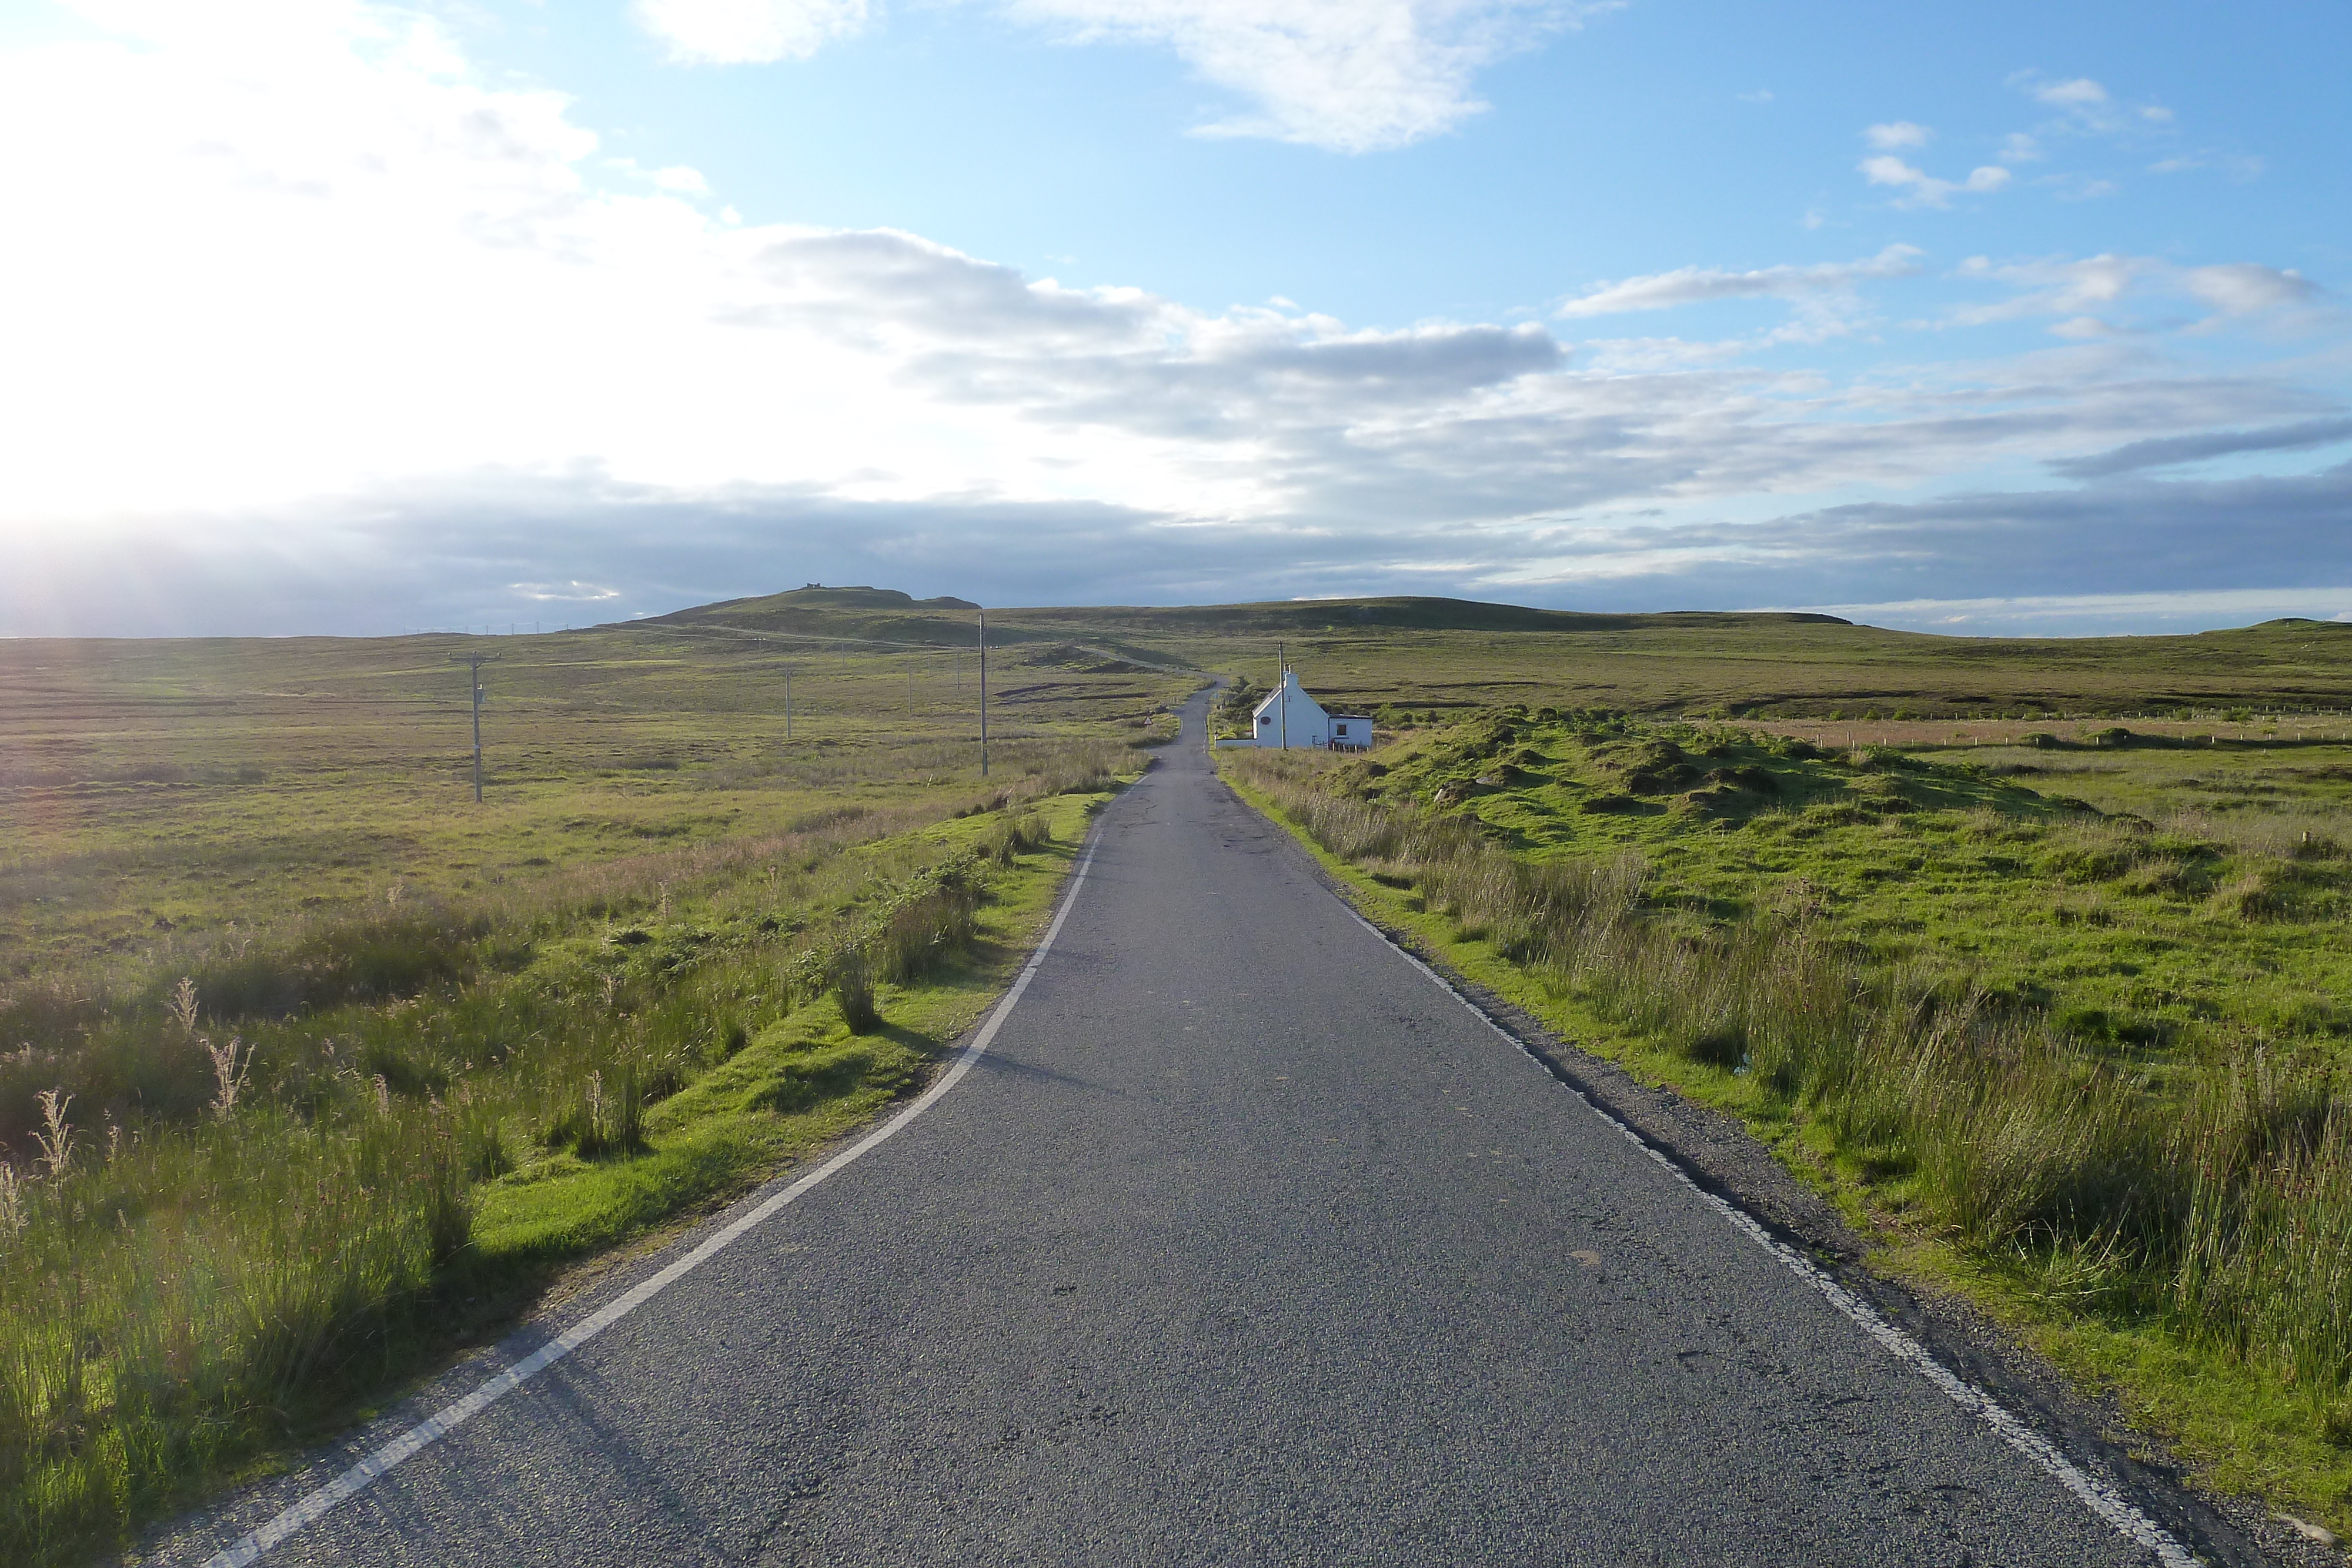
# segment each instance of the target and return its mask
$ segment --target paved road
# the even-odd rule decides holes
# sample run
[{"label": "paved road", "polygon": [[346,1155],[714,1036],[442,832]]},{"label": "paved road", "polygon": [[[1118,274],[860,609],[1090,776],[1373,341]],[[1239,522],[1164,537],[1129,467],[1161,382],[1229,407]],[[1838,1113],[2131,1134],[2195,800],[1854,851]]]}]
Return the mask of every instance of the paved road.
[{"label": "paved road", "polygon": [[2150,1560],[1354,920],[1282,839],[1226,794],[1199,756],[1197,701],[1181,747],[1106,813],[1097,860],[1066,925],[987,1057],[923,1117],[527,1386],[268,1554],[268,1563],[1381,1564],[2126,1564]]}]

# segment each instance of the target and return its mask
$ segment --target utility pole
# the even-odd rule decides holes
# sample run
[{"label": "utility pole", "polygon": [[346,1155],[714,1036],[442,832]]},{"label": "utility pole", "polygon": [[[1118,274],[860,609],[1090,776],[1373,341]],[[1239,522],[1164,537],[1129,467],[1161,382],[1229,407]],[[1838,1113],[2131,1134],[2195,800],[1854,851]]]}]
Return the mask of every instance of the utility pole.
[{"label": "utility pole", "polygon": [[989,776],[987,717],[987,669],[985,631],[985,608],[979,611],[979,705],[981,771],[983,780]]},{"label": "utility pole", "polygon": [[483,800],[483,770],[480,719],[485,693],[480,672],[485,664],[498,661],[503,655],[496,653],[467,653],[449,655],[450,661],[467,664],[470,676],[473,747],[473,789],[475,800],[478,803]]},{"label": "utility pole", "polygon": [[1287,750],[1286,727],[1287,704],[1286,695],[1287,680],[1286,651],[1284,644],[1278,643],[1278,662],[1276,699],[1278,704],[1280,748]]}]

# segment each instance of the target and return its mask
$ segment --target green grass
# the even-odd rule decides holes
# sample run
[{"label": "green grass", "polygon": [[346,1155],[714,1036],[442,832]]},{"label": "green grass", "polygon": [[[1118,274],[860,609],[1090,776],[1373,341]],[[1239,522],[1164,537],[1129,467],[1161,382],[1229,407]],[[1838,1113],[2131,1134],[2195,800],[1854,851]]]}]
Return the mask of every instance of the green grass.
[{"label": "green grass", "polygon": [[[1761,1008],[1675,967],[1710,954],[1769,1003],[1786,929],[1811,933],[1791,976],[1844,988],[1849,1077],[1916,1060],[1885,1021],[1932,997],[2002,1050],[2018,1096],[2092,1084],[2092,1145],[2119,1159],[2170,1157],[2139,1107],[2185,1107],[2204,1136],[2235,1215],[2287,1189],[2247,1174],[2304,1158],[2270,1136],[2342,1050],[2342,747],[2316,743],[2352,703],[2352,629],[2291,622],[2190,638],[1958,641],[1788,616],[1580,616],[1430,600],[991,612],[992,777],[978,774],[971,612],[841,589],[737,601],[630,625],[499,641],[488,673],[488,800],[471,800],[464,639],[0,643],[0,1545],[13,1561],[69,1561],[344,1422],[537,1301],[583,1260],[661,1232],[857,1124],[913,1084],[1003,977],[1076,837],[1073,816],[1175,725],[1170,710],[1212,668],[1268,680],[1279,640],[1317,694],[1412,737],[1314,798],[1445,830],[1373,868],[1400,917],[1426,923],[1474,974],[1513,986],[1663,1080],[1735,1108],[1822,1181],[1876,1206],[1912,1260],[2002,1301],[2068,1364],[2162,1396],[2170,1427],[2218,1473],[2305,1500],[2326,1467],[2328,1333],[2281,1340],[2283,1284],[2193,1307],[2236,1339],[2186,1333],[2174,1189],[2150,1213],[2120,1274],[2046,1202],[2004,1251],[1999,1213],[1962,1213],[1972,1166],[1929,1156],[1970,1074],[1940,1067],[1924,1099],[1830,1092],[1822,1040],[1780,1040]],[[1513,735],[1528,758],[1460,748],[1495,703],[1723,716],[1636,781],[1640,725]],[[1804,756],[1729,727],[1762,718],[1817,737],[1903,743],[1938,765]],[[2113,715],[2193,747],[2095,737]],[[1598,927],[1571,913],[1622,905],[1639,916]]]},{"label": "green grass", "polygon": [[[876,1023],[863,1031],[853,1029],[827,991],[767,1021],[737,1050],[647,1111],[640,1157],[616,1161],[584,1160],[561,1152],[489,1182],[480,1190],[473,1239],[479,1256],[494,1265],[575,1259],[612,1245],[682,1209],[730,1197],[793,1155],[836,1139],[922,1082],[950,1043],[977,1021],[1037,932],[1102,795],[1080,795],[1045,800],[1023,847],[1004,858],[954,960],[875,988]],[[1009,822],[980,817],[962,829],[942,828],[920,836],[940,850],[991,851]]]},{"label": "green grass", "polygon": [[2095,744],[1842,754],[1748,730],[1515,710],[1409,734],[1371,758],[1225,752],[1228,774],[1315,845],[1383,916],[1415,932],[1461,968],[1644,1077],[1730,1111],[1885,1240],[1885,1267],[1979,1299],[2089,1385],[2117,1387],[2134,1414],[2174,1439],[2207,1480],[2341,1526],[2352,1513],[2352,1118],[2344,1098],[2347,863],[2346,752],[2310,742],[2196,748],[2105,737]]},{"label": "green grass", "polygon": [[1443,807],[1478,821],[1531,862],[1639,854],[1651,910],[1691,930],[1756,915],[1803,915],[1885,966],[1940,969],[1994,998],[2049,1009],[2072,1036],[2150,1071],[2261,1045],[2333,1061],[2352,1032],[2352,954],[2337,937],[2352,904],[2352,747],[2316,743],[1982,747],[1820,753],[1777,737],[1702,728],[1535,726],[1506,746],[1486,747],[1475,728],[1333,771],[1330,782],[1372,800]]},{"label": "green grass", "polygon": [[[852,812],[950,810],[979,790],[975,663],[971,647],[876,648],[824,642],[782,644],[644,628],[494,640],[505,659],[486,668],[488,800],[472,802],[466,672],[448,656],[494,641],[454,637],[118,642],[0,641],[0,989],[123,984],[163,970],[180,971],[307,916],[336,921],[403,898],[496,901],[616,864],[808,828]],[[1014,647],[992,657],[993,773],[1002,781],[1053,761],[1067,740],[1145,741],[1173,732],[1165,708],[1198,684],[1184,673],[1090,674]]]},{"label": "green grass", "polygon": [[[236,1018],[190,987],[194,1021],[118,998],[69,1048],[10,1060],[16,1084],[61,1079],[77,1149],[13,1185],[0,1243],[0,1540],[12,1562],[72,1561],[318,1436],[527,1308],[572,1263],[719,1202],[854,1127],[918,1084],[1002,985],[1038,927],[1108,781],[1088,773],[1066,794],[1044,775],[1005,805],[874,840],[761,846],[795,864],[768,878],[727,864],[662,883],[656,896],[611,900],[593,923],[542,908],[533,921],[447,911],[401,928],[448,961],[409,966],[410,984],[355,999],[333,987],[300,1009]],[[175,1058],[184,1069],[231,1027],[255,1045],[255,1073],[233,1105],[202,1107],[203,1082],[110,1103],[111,1072]],[[871,978],[873,1017],[852,1019],[837,978],[852,957]]]},{"label": "green grass", "polygon": [[915,1085],[1007,975],[1103,792],[1174,726],[1164,706],[1194,684],[1186,674],[1069,672],[1009,652],[992,663],[1016,699],[995,710],[990,778],[982,780],[968,703],[975,672],[934,651],[795,647],[789,740],[774,648],[624,629],[510,642],[491,674],[488,800],[470,800],[464,684],[444,659],[461,641],[0,644],[0,802],[9,831],[0,895],[0,1557],[71,1563],[335,1428],[527,1310],[579,1262],[704,1210],[853,1127]]}]

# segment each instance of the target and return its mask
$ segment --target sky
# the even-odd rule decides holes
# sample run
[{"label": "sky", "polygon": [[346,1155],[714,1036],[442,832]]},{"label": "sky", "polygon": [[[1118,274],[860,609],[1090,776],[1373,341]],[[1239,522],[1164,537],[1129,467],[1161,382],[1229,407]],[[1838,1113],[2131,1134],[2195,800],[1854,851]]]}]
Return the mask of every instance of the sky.
[{"label": "sky", "polygon": [[876,584],[997,604],[1207,602],[1423,592],[1581,610],[1823,609],[1877,624],[1960,634],[2158,632],[2352,613],[2352,18],[2341,2],[1938,6],[1668,0],[0,0],[0,634],[380,634],[423,627],[586,625],[813,582]]}]

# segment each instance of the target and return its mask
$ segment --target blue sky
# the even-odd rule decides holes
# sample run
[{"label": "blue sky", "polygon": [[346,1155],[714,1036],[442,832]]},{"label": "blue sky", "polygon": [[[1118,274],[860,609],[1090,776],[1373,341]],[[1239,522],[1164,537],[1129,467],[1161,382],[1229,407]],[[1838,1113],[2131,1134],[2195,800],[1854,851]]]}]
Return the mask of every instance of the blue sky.
[{"label": "blue sky", "polygon": [[0,194],[26,242],[0,256],[0,411],[19,449],[0,478],[0,632],[373,632],[462,622],[583,622],[813,580],[870,580],[997,602],[1188,601],[1420,591],[1590,609],[1830,607],[1882,623],[1953,632],[2180,630],[2291,614],[2352,615],[2350,101],[2336,85],[2352,24],[2341,5],[1917,8],[1402,0],[635,0],[382,6],[353,0],[227,0],[194,20],[162,0],[18,0],[0,19]]}]

